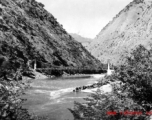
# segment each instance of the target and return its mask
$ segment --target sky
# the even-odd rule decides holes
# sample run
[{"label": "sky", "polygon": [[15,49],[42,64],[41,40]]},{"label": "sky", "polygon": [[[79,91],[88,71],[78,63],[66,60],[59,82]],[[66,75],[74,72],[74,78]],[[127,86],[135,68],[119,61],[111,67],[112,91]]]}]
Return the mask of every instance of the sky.
[{"label": "sky", "polygon": [[69,33],[75,33],[80,35],[84,37],[93,38],[95,38],[97,34],[101,31],[103,27],[107,25],[113,18],[117,14],[127,5],[134,0],[35,0],[42,3],[45,5],[45,9],[49,11],[57,20],[60,24],[62,24],[64,29]]}]

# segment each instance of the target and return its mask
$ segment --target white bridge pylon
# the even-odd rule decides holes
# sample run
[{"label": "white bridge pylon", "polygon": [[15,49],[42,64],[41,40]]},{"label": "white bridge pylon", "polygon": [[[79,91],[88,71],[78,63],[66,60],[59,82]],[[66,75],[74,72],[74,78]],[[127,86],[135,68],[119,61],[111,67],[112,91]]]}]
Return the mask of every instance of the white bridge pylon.
[{"label": "white bridge pylon", "polygon": [[108,64],[107,75],[113,75],[111,74],[115,71],[110,69],[109,61]]},{"label": "white bridge pylon", "polygon": [[37,67],[36,60],[34,62],[34,71],[36,71]]}]

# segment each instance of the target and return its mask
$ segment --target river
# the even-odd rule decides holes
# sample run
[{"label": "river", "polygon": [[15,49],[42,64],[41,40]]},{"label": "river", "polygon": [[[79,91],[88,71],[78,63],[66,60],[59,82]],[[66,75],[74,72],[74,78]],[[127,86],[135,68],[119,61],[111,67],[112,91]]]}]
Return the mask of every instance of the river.
[{"label": "river", "polygon": [[92,84],[99,80],[99,77],[105,76],[103,75],[92,75],[92,77],[71,77],[67,78],[61,77],[63,78],[49,79],[45,79],[33,80],[31,84],[32,88],[27,90],[25,96],[23,97],[27,99],[23,106],[28,109],[30,113],[34,113],[37,115],[42,115],[47,116],[51,119],[48,120],[73,120],[73,117],[69,110],[66,108],[72,108],[74,104],[74,101],[80,102],[84,102],[83,99],[84,98],[90,93],[81,92],[75,93],[71,91],[77,87],[85,85]]}]

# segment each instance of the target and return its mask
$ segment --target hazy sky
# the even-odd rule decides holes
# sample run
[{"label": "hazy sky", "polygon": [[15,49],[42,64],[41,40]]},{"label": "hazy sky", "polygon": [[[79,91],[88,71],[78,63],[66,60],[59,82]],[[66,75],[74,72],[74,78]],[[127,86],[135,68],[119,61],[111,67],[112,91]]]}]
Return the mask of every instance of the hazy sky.
[{"label": "hazy sky", "polygon": [[54,16],[60,24],[62,24],[66,31],[70,33],[76,33],[82,36],[87,37],[94,38],[109,21],[111,21],[114,16],[128,4],[134,0],[36,0],[44,4],[46,9],[52,14],[54,15]]}]

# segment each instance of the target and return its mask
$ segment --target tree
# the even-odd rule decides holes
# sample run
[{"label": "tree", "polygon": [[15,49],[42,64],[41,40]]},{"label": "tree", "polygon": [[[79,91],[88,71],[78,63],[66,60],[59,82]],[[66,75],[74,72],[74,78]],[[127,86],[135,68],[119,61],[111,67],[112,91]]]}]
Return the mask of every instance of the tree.
[{"label": "tree", "polygon": [[148,50],[144,47],[140,45],[137,49],[132,52],[130,57],[127,57],[127,64],[126,66],[122,66],[118,69],[117,74],[117,80],[119,80],[125,83],[122,89],[122,91],[126,91],[128,92],[128,96],[130,97],[141,105],[146,109],[148,110],[152,109],[152,108],[150,104],[152,104],[152,99],[151,101],[152,93],[152,48],[149,50]]},{"label": "tree", "polygon": [[8,57],[2,56],[0,56],[0,120],[46,120],[49,118],[45,117],[41,116],[41,117],[29,114],[28,110],[23,108],[22,105],[22,104],[25,100],[26,99],[21,99],[20,95],[24,94],[24,90],[25,90],[27,86],[21,81],[22,75],[22,73],[29,71],[25,64],[23,60],[18,57],[17,57],[14,55],[10,56],[6,56]]},{"label": "tree", "polygon": [[[108,76],[104,78],[104,81],[100,81],[101,86],[102,85],[107,83],[111,83],[113,87],[113,92],[108,94],[107,94],[100,92],[91,95],[91,98],[85,98],[86,103],[76,103],[75,101],[74,108],[70,110],[76,120],[138,120],[145,120],[150,117],[146,114],[146,112],[151,110],[152,108],[151,103],[152,105],[152,99],[151,101],[152,93],[152,48],[149,50],[144,47],[140,45],[136,48],[138,49],[133,50],[130,56],[126,57],[126,64],[124,65],[118,66],[115,72],[112,76]],[[120,111],[125,112],[126,110],[131,111],[139,111],[143,114],[137,115],[129,115],[119,114],[122,112]],[[106,114],[109,110],[112,114],[113,115],[108,115]]]}]

